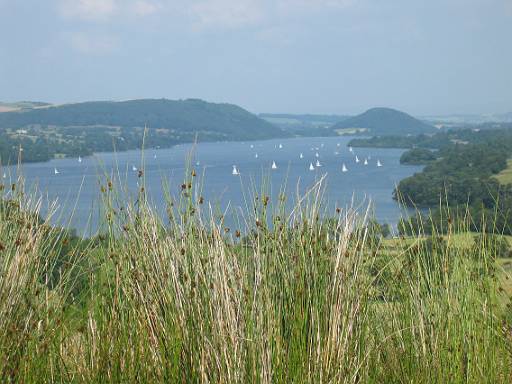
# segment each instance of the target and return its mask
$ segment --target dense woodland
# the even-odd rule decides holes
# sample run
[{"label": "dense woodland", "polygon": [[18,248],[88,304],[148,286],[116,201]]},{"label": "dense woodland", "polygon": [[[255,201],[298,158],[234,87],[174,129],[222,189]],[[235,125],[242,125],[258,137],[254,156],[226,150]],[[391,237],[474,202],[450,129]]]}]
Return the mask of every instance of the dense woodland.
[{"label": "dense woodland", "polygon": [[11,164],[18,161],[27,162],[46,161],[56,157],[72,157],[89,155],[95,152],[139,149],[143,145],[147,148],[170,147],[174,145],[193,141],[254,140],[291,136],[291,134],[235,105],[209,103],[199,100],[183,100],[175,101],[163,100],[138,100],[123,102],[92,102],[0,113],[0,159],[3,164]]},{"label": "dense woodland", "polygon": [[[439,151],[435,152],[436,160],[429,159],[423,171],[400,181],[394,193],[394,198],[401,201],[406,205],[432,209],[432,215],[436,220],[445,221],[445,229],[447,220],[452,219],[449,213],[443,214],[441,206],[449,206],[453,211],[460,210],[470,215],[476,229],[485,227],[493,231],[497,230],[508,234],[512,233],[512,186],[500,184],[494,176],[507,168],[507,159],[512,156],[512,131],[506,130],[493,130],[491,131],[469,133],[464,131],[465,142],[457,141],[447,145],[441,145]],[[402,158],[410,162],[427,156],[427,152],[419,151],[415,149],[405,153]],[[428,233],[430,224],[423,224],[424,230]],[[492,217],[494,222],[488,222],[483,217]],[[417,221],[418,227],[423,218],[419,217]],[[407,232],[404,228],[401,232]],[[499,211],[499,215],[494,214]]]}]

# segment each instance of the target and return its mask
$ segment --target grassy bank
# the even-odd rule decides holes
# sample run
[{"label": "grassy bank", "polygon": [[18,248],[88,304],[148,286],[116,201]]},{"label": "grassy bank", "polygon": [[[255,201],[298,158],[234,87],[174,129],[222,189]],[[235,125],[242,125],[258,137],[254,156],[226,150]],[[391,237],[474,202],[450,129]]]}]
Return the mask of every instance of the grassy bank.
[{"label": "grassy bank", "polygon": [[[323,211],[321,181],[302,197],[284,191],[274,205],[264,190],[247,194],[247,204],[236,228],[226,228],[222,213],[203,199],[194,171],[188,174],[181,186],[170,186],[168,195],[167,224],[146,199],[143,175],[141,171],[139,192],[132,200],[115,179],[103,178],[100,187],[104,220],[101,235],[88,240],[76,240],[37,215],[42,201],[23,193],[22,181],[3,189],[4,199],[0,207],[0,382],[50,382],[102,383],[106,382],[313,383],[455,383],[510,382],[511,376],[509,297],[502,284],[509,277],[488,235],[470,244],[457,240],[468,231],[469,224],[461,222],[449,229],[444,239],[416,237],[385,241],[372,231],[367,213],[350,210]],[[284,201],[293,198],[295,208],[286,212]],[[319,220],[327,215],[333,219]]]},{"label": "grassy bank", "polygon": [[512,160],[509,159],[507,162],[507,168],[503,170],[494,177],[503,185],[512,184]]}]

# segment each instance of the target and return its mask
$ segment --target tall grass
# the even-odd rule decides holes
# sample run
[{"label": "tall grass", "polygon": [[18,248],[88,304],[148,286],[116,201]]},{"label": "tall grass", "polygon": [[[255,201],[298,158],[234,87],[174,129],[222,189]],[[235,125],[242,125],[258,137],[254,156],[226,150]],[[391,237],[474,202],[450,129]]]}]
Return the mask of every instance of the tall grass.
[{"label": "tall grass", "polygon": [[104,219],[101,236],[71,244],[65,231],[49,226],[49,217],[42,221],[38,217],[41,201],[23,193],[21,179],[5,193],[0,209],[0,382],[68,382],[311,383],[456,383],[511,382],[511,339],[507,299],[499,290],[499,270],[491,250],[482,240],[475,246],[461,247],[451,237],[468,230],[469,223],[461,221],[451,227],[442,241],[439,236],[426,241],[420,236],[388,242],[370,231],[368,211],[345,209],[327,213],[322,203],[323,179],[302,196],[295,196],[292,210],[284,208],[291,195],[283,191],[274,205],[264,190],[250,194],[244,214],[230,222],[242,223],[239,228],[228,228],[223,213],[202,198],[199,177],[189,171],[177,194],[168,192],[166,213],[156,212],[145,192],[143,171],[135,198],[129,198],[121,183],[106,176],[100,187]]}]

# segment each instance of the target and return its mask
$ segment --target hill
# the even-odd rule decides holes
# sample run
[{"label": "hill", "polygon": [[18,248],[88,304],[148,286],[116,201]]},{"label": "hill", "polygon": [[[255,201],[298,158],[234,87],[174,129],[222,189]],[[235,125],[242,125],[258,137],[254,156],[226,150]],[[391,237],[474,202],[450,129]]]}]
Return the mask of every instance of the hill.
[{"label": "hill", "polygon": [[18,102],[14,102],[10,103],[4,102],[0,102],[0,113],[5,112],[24,110],[36,108],[42,108],[50,106],[51,104],[46,103],[42,102],[22,101]]},{"label": "hill", "polygon": [[331,128],[335,130],[339,133],[355,133],[352,131],[357,131],[361,133],[368,133],[375,136],[388,135],[402,135],[428,133],[432,133],[436,132],[436,128],[409,115],[400,111],[388,108],[373,108],[361,114],[339,122]]},{"label": "hill", "polygon": [[32,109],[19,111],[0,113],[0,129],[18,129],[31,126],[82,127],[95,126],[133,128],[147,126],[151,129],[166,129],[176,133],[183,134],[198,133],[200,139],[229,140],[248,140],[265,139],[289,136],[285,132],[236,105],[228,104],[217,104],[195,99],[180,100],[154,99],[146,99],[120,102],[104,101],[68,104],[40,109]]}]

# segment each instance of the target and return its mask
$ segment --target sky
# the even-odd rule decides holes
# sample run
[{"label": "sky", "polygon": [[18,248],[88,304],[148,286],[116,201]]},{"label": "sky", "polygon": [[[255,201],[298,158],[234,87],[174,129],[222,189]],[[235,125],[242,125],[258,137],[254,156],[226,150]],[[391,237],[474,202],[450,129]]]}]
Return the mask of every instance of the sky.
[{"label": "sky", "polygon": [[60,103],[93,100],[121,100],[143,98],[200,98],[208,101],[235,103],[253,112],[356,114],[375,106],[393,107],[417,115],[500,113],[512,112],[512,0],[0,0],[0,101],[34,100]]}]

